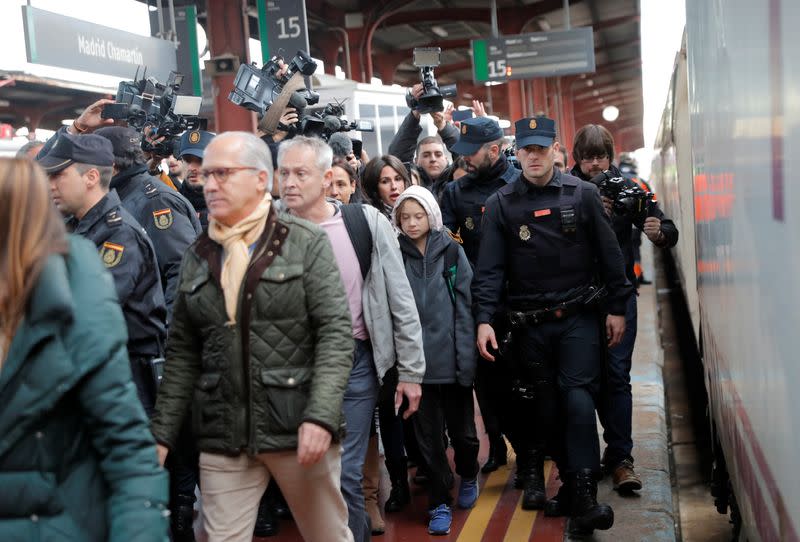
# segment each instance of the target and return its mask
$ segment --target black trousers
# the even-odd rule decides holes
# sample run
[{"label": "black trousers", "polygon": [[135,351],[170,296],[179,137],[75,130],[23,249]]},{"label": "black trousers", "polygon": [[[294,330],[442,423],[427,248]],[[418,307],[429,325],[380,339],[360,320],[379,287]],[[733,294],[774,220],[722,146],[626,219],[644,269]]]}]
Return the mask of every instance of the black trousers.
[{"label": "black trousers", "polygon": [[500,372],[501,371],[496,362],[491,362],[478,356],[475,383],[475,391],[484,426],[489,437],[490,443],[494,443],[502,437],[501,422],[502,403],[507,394]]},{"label": "black trousers", "polygon": [[419,409],[412,418],[420,452],[428,468],[430,477],[429,488],[429,510],[443,504],[451,505],[452,500],[448,487],[451,474],[442,432],[442,427],[446,428],[455,453],[454,457],[457,474],[463,479],[473,479],[477,476],[479,468],[477,457],[479,449],[479,445],[474,419],[474,407],[472,389],[455,384],[423,384]]},{"label": "black trousers", "polygon": [[170,502],[175,505],[178,495],[194,499],[195,488],[199,483],[199,455],[191,429],[191,420],[187,420],[181,428],[178,438],[176,448],[168,454],[165,466],[170,475]]},{"label": "black trousers", "polygon": [[521,328],[515,335],[515,349],[514,372],[524,380],[537,380],[533,397],[526,400],[516,399],[515,438],[526,450],[546,451],[555,457],[560,471],[571,472],[581,469],[600,470],[599,444],[595,414],[595,403],[601,383],[602,353],[600,319],[596,313],[581,313],[557,321]]}]

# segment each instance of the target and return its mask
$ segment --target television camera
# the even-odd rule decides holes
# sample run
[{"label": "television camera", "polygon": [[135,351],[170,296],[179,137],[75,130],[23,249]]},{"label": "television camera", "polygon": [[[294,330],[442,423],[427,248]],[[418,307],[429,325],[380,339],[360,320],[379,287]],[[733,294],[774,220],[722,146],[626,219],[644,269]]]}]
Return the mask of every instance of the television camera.
[{"label": "television camera", "polygon": [[133,81],[120,81],[114,104],[106,105],[101,114],[102,118],[126,121],[128,126],[142,133],[149,130],[148,137],[143,139],[142,150],[162,156],[172,154],[175,139],[186,130],[206,129],[206,120],[198,117],[202,97],[177,95],[184,78],[182,74],[172,71],[166,82],[162,84],[154,77],[146,77],[146,69],[142,79],[138,79],[138,68]]},{"label": "television camera", "polygon": [[408,107],[422,114],[444,111],[443,99],[457,96],[457,88],[456,84],[438,86],[433,69],[440,65],[441,47],[426,47],[424,48],[414,48],[413,53],[413,66],[420,68],[421,80],[423,87],[423,94],[417,98],[412,95],[410,89],[405,96]]}]

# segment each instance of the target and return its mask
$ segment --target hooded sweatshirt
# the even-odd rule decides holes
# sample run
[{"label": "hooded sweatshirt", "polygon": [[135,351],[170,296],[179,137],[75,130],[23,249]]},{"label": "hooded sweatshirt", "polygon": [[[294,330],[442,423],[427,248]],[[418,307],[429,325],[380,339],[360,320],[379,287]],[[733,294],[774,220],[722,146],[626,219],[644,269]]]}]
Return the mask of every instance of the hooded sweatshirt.
[{"label": "hooded sweatshirt", "polygon": [[426,210],[431,228],[426,243],[425,254],[421,253],[412,240],[403,233],[399,238],[406,274],[413,292],[422,327],[426,367],[423,384],[457,384],[471,387],[475,376],[476,356],[474,322],[471,310],[471,293],[472,269],[462,248],[458,244],[458,260],[455,281],[455,303],[452,298],[444,277],[445,255],[448,245],[456,244],[442,224],[441,212],[433,194],[425,188],[413,186],[405,190],[396,201],[392,214],[393,223],[397,226],[398,212],[405,200],[414,199]]}]

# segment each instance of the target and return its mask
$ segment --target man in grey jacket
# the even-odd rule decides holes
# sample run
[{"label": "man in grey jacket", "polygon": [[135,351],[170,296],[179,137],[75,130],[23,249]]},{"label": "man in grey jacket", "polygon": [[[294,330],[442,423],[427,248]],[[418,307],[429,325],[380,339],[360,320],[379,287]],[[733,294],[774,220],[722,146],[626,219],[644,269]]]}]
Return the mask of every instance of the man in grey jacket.
[{"label": "man in grey jacket", "polygon": [[421,382],[425,373],[425,360],[422,348],[422,331],[414,298],[404,271],[398,241],[388,220],[372,206],[361,206],[372,238],[372,247],[369,271],[363,272],[340,208],[324,197],[332,179],[332,149],[320,139],[299,136],[284,142],[278,150],[278,180],[283,206],[292,214],[320,225],[328,234],[346,291],[353,323],[353,336],[355,343],[353,366],[344,399],[343,408],[347,430],[343,445],[341,485],[349,513],[349,524],[356,542],[364,542],[370,540],[370,529],[362,491],[362,474],[373,413],[378,397],[379,385],[387,371],[396,365],[399,377],[395,397],[395,407],[399,408],[405,395],[409,405],[403,414],[406,419],[417,410],[421,396]]}]

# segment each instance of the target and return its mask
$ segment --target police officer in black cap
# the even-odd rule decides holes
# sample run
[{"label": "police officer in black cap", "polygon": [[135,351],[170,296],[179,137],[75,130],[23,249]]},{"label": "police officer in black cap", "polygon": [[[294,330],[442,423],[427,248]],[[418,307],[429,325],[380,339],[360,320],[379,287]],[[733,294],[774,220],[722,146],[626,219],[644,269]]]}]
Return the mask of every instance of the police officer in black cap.
[{"label": "police officer in black cap", "polygon": [[145,229],[150,236],[156,252],[167,307],[170,312],[174,300],[181,260],[186,250],[202,231],[196,211],[187,199],[149,174],[141,145],[141,134],[130,128],[112,126],[98,129],[94,133],[111,141],[114,152],[114,176],[111,181],[111,188],[116,189],[123,205]]},{"label": "police officer in black cap", "polygon": [[200,172],[202,165],[205,148],[214,136],[211,132],[200,130],[185,131],[180,139],[176,158],[183,162],[185,173],[184,181],[178,191],[187,198],[197,212],[203,231],[208,229],[208,212],[203,191],[204,182]]},{"label": "police officer in black cap", "polygon": [[[508,320],[513,330],[513,393],[524,429],[518,452],[526,461],[524,509],[544,508],[545,502],[543,458],[546,449],[555,457],[564,486],[545,513],[571,515],[570,529],[579,534],[612,527],[614,511],[596,501],[600,454],[595,417],[595,399],[599,388],[602,360],[601,337],[611,345],[618,343],[624,333],[626,301],[634,289],[625,276],[623,257],[595,186],[554,169],[555,154],[559,149],[553,120],[543,117],[523,119],[516,122],[517,154],[523,174],[487,199],[474,293],[477,314],[479,351],[484,358],[492,361],[499,343],[492,322],[497,318],[498,302],[505,294]],[[601,284],[608,293],[603,308],[596,305]],[[600,310],[609,314],[601,323]]]},{"label": "police officer in black cap", "polygon": [[122,206],[117,193],[109,188],[113,170],[114,157],[111,142],[97,135],[77,136],[61,133],[46,155],[37,161],[49,175],[54,203],[63,214],[70,215],[68,228],[94,242],[105,266],[113,277],[128,331],[128,351],[133,375],[139,397],[149,415],[155,404],[155,382],[151,360],[162,357],[166,334],[166,309],[154,249],[144,229]]},{"label": "police officer in black cap", "polygon": [[[441,207],[444,225],[462,241],[465,253],[474,269],[477,262],[483,212],[486,199],[492,194],[512,181],[519,175],[519,171],[510,164],[501,150],[504,134],[498,123],[487,117],[475,117],[461,122],[460,140],[450,149],[463,157],[469,167],[469,173],[457,180],[448,184],[442,196]],[[500,425],[500,412],[505,391],[497,370],[493,365],[479,357],[475,382],[477,396],[484,424],[489,438],[490,448],[489,458],[482,468],[483,473],[492,472],[507,462],[507,451]]]}]

